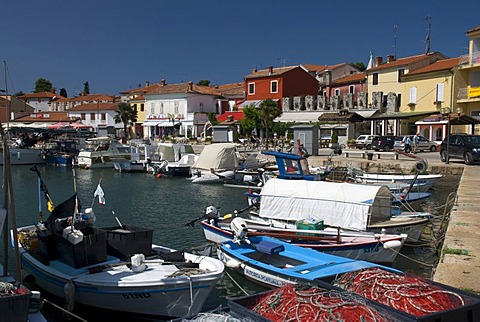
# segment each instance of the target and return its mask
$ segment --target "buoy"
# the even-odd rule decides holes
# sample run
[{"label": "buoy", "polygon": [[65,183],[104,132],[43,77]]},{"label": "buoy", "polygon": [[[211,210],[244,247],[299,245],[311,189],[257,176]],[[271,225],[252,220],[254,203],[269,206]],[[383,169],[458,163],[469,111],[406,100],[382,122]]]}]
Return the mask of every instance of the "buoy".
[{"label": "buoy", "polygon": [[239,268],[241,263],[238,261],[234,259],[230,259],[225,263],[228,268],[233,268],[231,269]]},{"label": "buoy", "polygon": [[161,178],[162,176],[161,172],[160,174],[159,172],[156,176],[156,178]]},{"label": "buoy", "polygon": [[391,249],[395,250],[400,248],[402,245],[402,243],[398,240],[390,240],[392,241],[388,241],[383,244],[384,249]]}]

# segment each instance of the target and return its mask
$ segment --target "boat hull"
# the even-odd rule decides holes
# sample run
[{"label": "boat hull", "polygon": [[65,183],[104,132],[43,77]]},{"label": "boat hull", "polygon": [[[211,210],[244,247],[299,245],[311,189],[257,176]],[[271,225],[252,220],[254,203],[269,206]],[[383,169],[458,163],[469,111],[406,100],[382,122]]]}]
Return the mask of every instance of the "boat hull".
[{"label": "boat hull", "polygon": [[[368,241],[348,242],[342,244],[338,244],[298,242],[291,242],[297,246],[309,248],[329,254],[359,260],[363,260],[377,263],[390,264],[395,260],[407,236],[405,235],[399,235],[398,237],[386,238],[381,240],[374,240],[373,238]],[[213,225],[206,221],[202,221],[201,224],[204,232],[205,238],[209,241],[219,244],[233,240],[233,234],[229,231]],[[309,230],[302,232],[308,234]],[[331,234],[328,236],[335,236]]]},{"label": "boat hull", "polygon": [[[39,149],[31,149],[9,148],[10,158],[10,165],[25,165],[40,164],[44,164],[45,162],[43,151]],[[3,165],[4,159],[3,152],[0,152],[0,165]]]},{"label": "boat hull", "polygon": [[[204,256],[198,256],[188,253],[184,254],[186,262],[198,263],[198,269],[191,270],[191,274],[184,274],[189,269],[181,269],[172,263],[163,261],[159,258],[148,260],[146,269],[136,272],[116,257],[108,256],[107,261],[76,269],[59,260],[51,260],[47,265],[41,262],[20,246],[20,250],[23,269],[33,275],[38,286],[47,291],[59,297],[65,298],[67,294],[73,294],[68,299],[72,302],[99,308],[124,312],[134,315],[145,315],[159,317],[190,317],[199,313],[218,280],[223,276],[224,266],[219,260]],[[154,245],[152,249],[153,253],[169,253],[171,249]]]}]

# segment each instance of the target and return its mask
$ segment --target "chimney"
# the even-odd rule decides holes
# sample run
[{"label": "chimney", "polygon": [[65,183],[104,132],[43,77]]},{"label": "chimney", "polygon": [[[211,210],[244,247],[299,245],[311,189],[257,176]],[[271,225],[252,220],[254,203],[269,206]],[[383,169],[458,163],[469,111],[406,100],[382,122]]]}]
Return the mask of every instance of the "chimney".
[{"label": "chimney", "polygon": [[255,69],[252,69],[252,74],[257,72],[257,68],[253,68]]},{"label": "chimney", "polygon": [[164,80],[163,78],[160,82],[161,86],[165,86],[166,84],[165,78]]},{"label": "chimney", "polygon": [[150,86],[150,82],[148,81],[145,82],[145,87],[146,87]]},{"label": "chimney", "polygon": [[375,58],[375,67],[376,67],[380,66],[383,62],[383,61],[382,57],[378,56]]},{"label": "chimney", "polygon": [[394,55],[388,55],[387,58],[387,63],[391,63],[391,62],[395,61]]},{"label": "chimney", "polygon": [[273,66],[270,66],[269,69],[269,74],[270,76],[273,72]]},{"label": "chimney", "polygon": [[189,91],[193,91],[193,83],[194,82],[190,81],[188,83],[188,89]]}]

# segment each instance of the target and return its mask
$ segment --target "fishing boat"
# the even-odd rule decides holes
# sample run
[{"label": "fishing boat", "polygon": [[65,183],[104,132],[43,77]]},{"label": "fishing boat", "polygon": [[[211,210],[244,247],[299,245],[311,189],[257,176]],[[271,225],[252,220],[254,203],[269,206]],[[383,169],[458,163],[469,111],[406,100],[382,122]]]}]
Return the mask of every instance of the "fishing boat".
[{"label": "fishing boat", "polygon": [[99,137],[95,138],[86,139],[86,148],[81,150],[78,155],[78,167],[88,169],[101,168],[113,168],[113,160],[130,160],[132,156],[132,150],[130,146],[124,145],[116,139],[109,137]]},{"label": "fishing boat", "polygon": [[326,226],[337,227],[347,230],[381,232],[383,228],[389,234],[396,234],[407,233],[409,241],[418,241],[424,229],[429,222],[432,216],[426,213],[417,213],[417,216],[413,216],[410,210],[408,216],[398,214],[392,217],[392,195],[387,186],[372,186],[348,183],[343,183],[319,181],[273,179],[267,180],[260,193],[261,200],[258,213],[250,213],[251,216],[258,217],[274,222],[287,223],[293,223],[310,218],[322,221]]},{"label": "fishing boat", "polygon": [[365,173],[356,177],[356,178],[364,182],[369,183],[405,183],[409,184],[413,182],[427,184],[433,186],[439,179],[444,176],[440,174],[416,175],[406,175],[402,174],[398,175],[394,174],[381,174]]},{"label": "fishing boat", "polygon": [[153,153],[149,157],[146,166],[147,172],[151,173],[158,176],[180,176],[187,177],[191,175],[191,168],[198,158],[198,156],[194,152],[192,145],[183,143],[158,143],[155,148]]},{"label": "fishing boat", "polygon": [[[319,223],[303,221],[297,223],[294,227],[288,228],[278,225],[276,226],[265,221],[253,220],[247,218],[243,218],[247,229],[248,229],[247,236],[266,236],[276,238],[295,245],[302,247],[310,248],[325,253],[348,258],[386,264],[391,264],[395,260],[407,237],[407,234],[393,235],[388,235],[384,233],[377,234],[364,232],[346,232],[339,229],[324,228],[323,223]],[[236,217],[229,214],[222,217],[218,217],[218,210],[211,206],[206,208],[206,217],[211,218],[202,220],[201,224],[205,237],[208,241],[220,244],[234,239],[234,234],[230,227],[232,220]]]},{"label": "fishing boat", "polygon": [[217,183],[223,183],[226,178],[232,178],[234,175],[234,170],[239,167],[239,163],[236,151],[236,145],[232,143],[214,143],[216,144],[206,145],[196,161],[191,168],[191,182],[194,183],[204,184]]},{"label": "fishing boat", "polygon": [[[12,147],[9,148],[10,158],[11,165],[22,165],[43,164],[46,162],[44,156],[45,150],[33,147],[27,148],[18,148]],[[3,148],[0,151],[0,165],[3,165]]]},{"label": "fishing boat", "polygon": [[273,238],[265,236],[259,236],[247,237],[247,228],[241,218],[235,218],[231,224],[231,228],[235,235],[235,239],[221,244],[217,251],[218,258],[228,267],[237,271],[253,281],[270,286],[279,287],[286,284],[297,283],[314,285],[316,280],[329,280],[340,274],[378,266],[377,264],[328,254],[311,249],[301,247]]},{"label": "fishing boat", "polygon": [[[45,221],[39,220],[38,224],[19,228],[17,234],[11,233],[12,245],[17,237],[23,269],[32,275],[37,285],[51,293],[65,299],[68,309],[73,309],[73,303],[78,303],[103,309],[119,311],[135,315],[155,317],[190,317],[198,313],[217,282],[223,276],[224,266],[221,261],[210,257],[179,251],[152,243],[153,233],[152,229],[121,224],[116,216],[118,226],[97,228],[93,225],[96,219],[92,206],[80,211],[77,194],[75,192],[71,197],[55,207]],[[39,175],[39,194],[44,193],[49,205],[51,201],[47,187]],[[99,184],[93,196],[98,196],[100,203],[105,203],[103,190]]]}]

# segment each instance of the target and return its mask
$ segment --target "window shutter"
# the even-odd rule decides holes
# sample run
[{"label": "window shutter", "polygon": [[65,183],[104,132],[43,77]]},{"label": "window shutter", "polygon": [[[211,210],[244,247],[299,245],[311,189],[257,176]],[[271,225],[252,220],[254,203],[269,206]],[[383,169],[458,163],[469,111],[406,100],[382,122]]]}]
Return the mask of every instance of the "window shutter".
[{"label": "window shutter", "polygon": [[436,86],[436,97],[435,102],[443,102],[444,100],[444,83],[438,83]]},{"label": "window shutter", "polygon": [[416,87],[411,87],[410,90],[410,103],[412,104],[416,104]]}]

